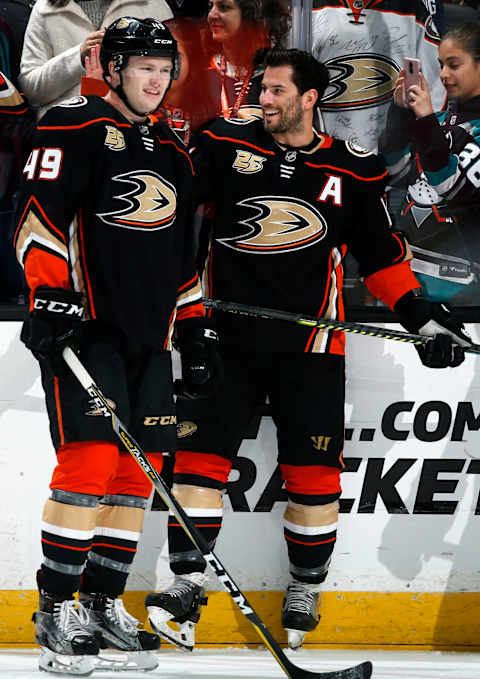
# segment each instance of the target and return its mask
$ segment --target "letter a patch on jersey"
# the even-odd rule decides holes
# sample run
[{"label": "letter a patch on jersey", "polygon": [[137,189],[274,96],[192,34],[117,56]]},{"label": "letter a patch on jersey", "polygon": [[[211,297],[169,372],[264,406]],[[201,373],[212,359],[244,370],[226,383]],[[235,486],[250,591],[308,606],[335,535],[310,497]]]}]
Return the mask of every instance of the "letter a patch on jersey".
[{"label": "letter a patch on jersey", "polygon": [[327,175],[327,179],[317,198],[318,201],[325,203],[329,200],[336,206],[342,206],[342,181],[341,177],[334,175]]}]

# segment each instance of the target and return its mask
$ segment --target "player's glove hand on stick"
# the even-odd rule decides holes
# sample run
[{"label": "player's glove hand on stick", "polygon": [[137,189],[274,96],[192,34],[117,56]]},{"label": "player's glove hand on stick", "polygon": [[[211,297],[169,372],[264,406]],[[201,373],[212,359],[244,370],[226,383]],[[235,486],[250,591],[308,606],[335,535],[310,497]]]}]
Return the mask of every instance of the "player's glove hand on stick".
[{"label": "player's glove hand on stick", "polygon": [[82,294],[68,289],[41,286],[36,289],[32,309],[28,317],[24,322],[20,337],[23,342],[32,352],[36,358],[49,360],[54,374],[64,374],[65,366],[62,356],[63,348],[67,345],[76,346],[75,338],[76,332],[84,318],[84,309],[82,303]]},{"label": "player's glove hand on stick", "polygon": [[415,346],[422,362],[427,367],[434,368],[457,367],[464,361],[465,355],[463,348],[472,344],[471,339],[466,333],[462,324],[452,318],[451,314],[447,307],[442,304],[427,301],[423,298],[421,288],[407,293],[397,301],[394,310],[399,316],[401,324],[409,332],[432,337],[424,346]]},{"label": "player's glove hand on stick", "polygon": [[209,326],[205,318],[191,318],[176,322],[176,337],[174,341],[174,346],[180,353],[182,372],[182,380],[177,380],[175,384],[177,396],[190,399],[207,398],[215,392],[223,378],[223,366],[218,347],[219,342],[217,332]]}]

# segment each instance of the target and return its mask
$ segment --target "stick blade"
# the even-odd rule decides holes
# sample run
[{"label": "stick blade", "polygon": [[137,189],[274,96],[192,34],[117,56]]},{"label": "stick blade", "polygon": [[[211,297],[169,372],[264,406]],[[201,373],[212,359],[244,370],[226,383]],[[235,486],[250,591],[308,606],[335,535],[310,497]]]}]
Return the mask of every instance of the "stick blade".
[{"label": "stick blade", "polygon": [[293,665],[289,669],[289,674],[292,679],[370,679],[373,671],[372,663],[367,661],[358,665],[340,670],[336,670],[331,672],[315,672],[303,669]]}]

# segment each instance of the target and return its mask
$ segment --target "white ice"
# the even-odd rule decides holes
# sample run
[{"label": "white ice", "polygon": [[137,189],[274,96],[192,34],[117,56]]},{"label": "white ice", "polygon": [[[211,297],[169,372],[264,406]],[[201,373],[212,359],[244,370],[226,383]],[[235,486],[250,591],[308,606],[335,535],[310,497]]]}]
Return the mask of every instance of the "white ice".
[{"label": "white ice", "polygon": [[[416,652],[314,650],[302,649],[294,653],[287,650],[289,660],[302,667],[317,672],[338,670],[368,659],[373,662],[373,679],[480,679],[480,653]],[[173,649],[162,649],[159,653],[159,665],[157,669],[148,673],[129,671],[120,673],[111,671],[94,672],[93,679],[187,679],[284,679],[285,674],[268,651],[236,648],[220,649],[196,649],[192,654],[185,654]],[[0,677],[7,679],[46,679],[58,675],[41,673],[37,669],[38,649],[16,649],[3,647],[0,651]]]}]

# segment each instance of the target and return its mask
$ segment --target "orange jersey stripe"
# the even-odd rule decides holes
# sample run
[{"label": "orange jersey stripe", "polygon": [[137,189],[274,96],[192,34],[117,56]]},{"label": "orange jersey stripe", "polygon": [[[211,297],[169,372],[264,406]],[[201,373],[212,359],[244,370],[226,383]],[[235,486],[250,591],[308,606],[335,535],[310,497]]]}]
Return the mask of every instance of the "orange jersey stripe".
[{"label": "orange jersey stripe", "polygon": [[209,130],[205,130],[202,134],[206,134],[213,138],[217,140],[228,141],[241,144],[255,149],[269,155],[275,155],[274,151],[267,150],[250,143],[243,140],[229,137],[223,137],[216,135]]},{"label": "orange jersey stripe", "polygon": [[384,178],[388,175],[388,170],[385,170],[381,175],[373,177],[362,177],[351,171],[340,167],[323,164],[319,165],[315,164],[305,161],[305,165],[318,169],[321,168],[325,168],[348,174],[362,181],[377,181]]}]

